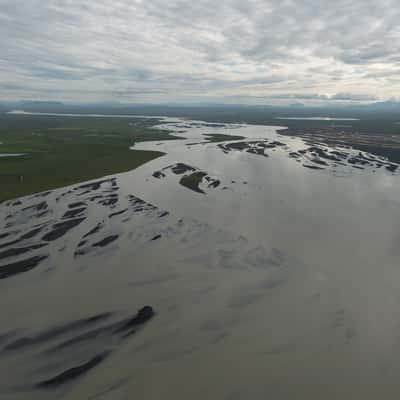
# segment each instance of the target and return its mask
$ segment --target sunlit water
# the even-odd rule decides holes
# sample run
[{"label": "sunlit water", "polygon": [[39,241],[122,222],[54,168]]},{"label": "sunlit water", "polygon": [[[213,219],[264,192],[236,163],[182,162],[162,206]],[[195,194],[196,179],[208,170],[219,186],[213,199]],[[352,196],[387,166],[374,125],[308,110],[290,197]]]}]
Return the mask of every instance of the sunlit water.
[{"label": "sunlit water", "polygon": [[[71,203],[83,202],[88,205],[82,212],[86,219],[66,234],[30,254],[49,255],[34,269],[0,280],[1,328],[0,337],[0,397],[6,399],[228,399],[319,399],[396,397],[400,370],[397,353],[400,349],[400,195],[399,176],[383,169],[367,168],[361,170],[348,165],[332,165],[322,170],[309,169],[288,155],[288,151],[280,147],[267,150],[268,158],[238,150],[223,153],[217,143],[193,144],[205,141],[204,134],[220,133],[243,136],[252,141],[266,139],[284,142],[292,152],[307,147],[302,139],[283,137],[276,133],[277,127],[238,125],[215,126],[201,122],[166,119],[163,126],[186,140],[137,144],[133,149],[159,150],[167,154],[133,171],[122,174],[93,190],[66,188],[54,191],[41,198],[29,197],[14,205],[10,202],[0,206],[0,220],[4,231],[11,235],[0,240],[0,247],[39,225],[43,231],[24,242],[24,246],[41,243],[54,224],[60,221]],[[112,312],[112,322],[133,315],[144,305],[151,305],[157,314],[133,334],[125,338],[106,334],[92,335],[89,340],[75,340],[90,328],[82,328],[12,351],[6,349],[22,337],[35,337],[53,327],[105,312]],[[220,181],[220,185],[212,190],[202,184],[205,193],[197,193],[179,184],[181,177],[164,168],[180,161]],[[80,377],[55,388],[36,388],[35,384],[82,363],[105,351],[111,353],[104,361]],[[47,213],[34,219],[26,208],[43,200],[47,205]],[[87,243],[78,247],[87,232],[100,223],[103,228]],[[119,200],[110,206],[98,203],[97,196],[101,199],[114,193]],[[132,208],[129,194],[143,199],[148,205]],[[92,246],[100,240],[111,236],[119,238],[106,246]],[[50,353],[49,348],[73,339],[66,349]],[[28,258],[24,255],[0,260],[1,265]],[[165,178],[157,179],[152,173],[165,170]]]}]

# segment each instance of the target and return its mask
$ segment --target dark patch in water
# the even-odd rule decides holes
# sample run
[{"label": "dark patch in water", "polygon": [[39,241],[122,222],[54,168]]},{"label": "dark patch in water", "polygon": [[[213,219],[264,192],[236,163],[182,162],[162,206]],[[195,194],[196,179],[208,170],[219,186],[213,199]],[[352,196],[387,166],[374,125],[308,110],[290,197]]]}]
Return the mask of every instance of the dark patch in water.
[{"label": "dark patch in water", "polygon": [[201,125],[199,126],[208,127],[217,128],[221,128],[225,127],[225,124],[213,123],[203,123],[198,125]]},{"label": "dark patch in water", "polygon": [[70,209],[80,207],[85,207],[86,205],[86,203],[84,202],[74,202],[76,203],[72,203],[67,206],[70,208]]},{"label": "dark patch in water", "polygon": [[53,192],[51,191],[47,191],[45,192],[39,193],[34,196],[34,197],[38,198],[36,197],[45,197],[49,195],[49,194]]},{"label": "dark patch in water", "polygon": [[105,397],[103,396],[107,394],[108,394],[120,388],[126,384],[128,380],[129,379],[124,378],[113,384],[107,386],[105,389],[98,392],[88,398],[87,400],[92,400]]},{"label": "dark patch in water", "polygon": [[32,337],[24,337],[20,338],[6,346],[4,350],[19,350],[28,347],[46,342],[57,338],[68,333],[77,329],[82,329],[102,321],[110,317],[113,313],[101,313],[88,318],[78,320],[66,323],[66,324],[58,326],[42,332]]},{"label": "dark patch in water", "polygon": [[119,235],[113,235],[105,238],[100,241],[93,244],[92,246],[95,247],[104,247],[118,239]]},{"label": "dark patch in water", "polygon": [[237,150],[241,151],[246,149],[249,148],[249,144],[246,142],[235,142],[237,143],[219,144],[218,147],[226,151]]},{"label": "dark patch in water", "polygon": [[12,233],[9,232],[7,233],[0,234],[0,239],[2,239],[7,237]]},{"label": "dark patch in water", "polygon": [[70,220],[63,222],[54,225],[52,231],[44,235],[42,239],[46,241],[53,241],[63,236],[70,230],[77,226],[85,220],[87,218],[80,218],[76,219]]},{"label": "dark patch in water", "polygon": [[160,171],[156,171],[151,175],[154,177],[158,179],[165,178],[166,176],[165,174]]},{"label": "dark patch in water", "polygon": [[347,158],[345,157],[347,156],[342,153],[335,151],[331,151],[333,152],[329,153],[324,149],[314,146],[312,146],[307,149],[308,152],[314,153],[319,156],[318,157],[332,161],[340,161],[344,158]]},{"label": "dark patch in water", "polygon": [[113,194],[109,195],[105,198],[102,200],[97,203],[104,206],[111,206],[115,205],[118,201],[118,195],[116,194]]},{"label": "dark patch in water", "polygon": [[[240,151],[245,151],[252,154],[268,156],[263,149],[272,149],[280,147],[285,149],[289,158],[294,159],[305,167],[311,169],[317,170],[319,166],[335,168],[339,165],[360,169],[364,169],[363,167],[379,168],[384,166],[387,171],[394,173],[398,170],[399,166],[381,157],[380,158],[371,154],[364,154],[361,150],[355,156],[350,147],[345,150],[333,150],[322,147],[327,145],[311,139],[305,134],[305,142],[311,146],[297,151],[292,151],[287,144],[277,141],[268,142],[267,140],[261,141],[245,141],[233,143],[221,144],[217,146],[226,154],[233,150]],[[314,165],[306,164],[311,161]]]},{"label": "dark patch in water", "polygon": [[387,165],[386,168],[387,170],[391,172],[395,172],[398,168],[399,166],[395,164],[389,164],[391,165]]},{"label": "dark patch in water", "polygon": [[326,166],[328,166],[327,162],[324,161],[317,158],[313,158],[311,161],[316,164]]},{"label": "dark patch in water", "polygon": [[[98,314],[90,318],[73,321],[42,332],[30,337],[23,337],[13,341],[4,348],[8,351],[16,351],[38,345],[50,344],[40,352],[42,357],[57,357],[61,360],[60,351],[66,351],[68,355],[68,365],[64,361],[50,364],[45,367],[44,371],[58,369],[57,372],[35,383],[35,387],[41,389],[56,389],[61,386],[72,382],[101,363],[111,354],[117,343],[133,334],[156,314],[151,306],[144,306],[133,317],[110,322],[96,326],[92,325],[102,322],[109,317],[111,313]],[[0,340],[3,336],[6,343],[15,337],[14,332],[0,335]],[[82,354],[88,350],[91,354],[85,360]],[[40,367],[36,366],[35,370],[40,372]],[[58,337],[62,341],[55,341]]]},{"label": "dark patch in water", "polygon": [[195,168],[186,164],[182,163],[178,163],[170,167],[164,168],[166,169],[170,168],[172,172],[179,175],[184,173],[187,172],[191,172],[196,170]]},{"label": "dark patch in water", "polygon": [[107,334],[123,333],[128,330],[134,327],[145,323],[155,314],[151,307],[147,306],[138,311],[138,312],[135,316],[128,319],[121,320],[107,324],[85,332],[64,341],[53,346],[44,352],[46,355],[63,349],[68,349],[77,345],[79,345],[83,342],[92,341]]},{"label": "dark patch in water", "polygon": [[48,214],[48,211],[43,211],[43,212],[36,214],[35,217],[38,218],[42,217]]},{"label": "dark patch in water", "polygon": [[268,155],[264,153],[264,149],[262,148],[252,148],[245,150],[249,153],[260,155],[261,155],[265,157],[269,157]]},{"label": "dark patch in water", "polygon": [[159,239],[163,236],[160,234],[155,236],[150,240],[154,241]]},{"label": "dark patch in water", "polygon": [[129,210],[127,209],[126,209],[116,212],[110,214],[109,217],[109,218],[113,218],[114,217],[122,214],[126,212],[127,211]]},{"label": "dark patch in water", "polygon": [[89,200],[90,201],[92,202],[100,199],[103,199],[103,195],[97,195],[90,197]]},{"label": "dark patch in water", "polygon": [[101,230],[102,226],[103,228],[103,223],[98,223],[97,225],[83,236],[83,238],[86,238],[96,233]]},{"label": "dark patch in water", "polygon": [[145,323],[155,316],[154,309],[150,306],[146,306],[141,309],[138,312],[134,317],[123,322],[121,326],[114,331],[114,333],[119,333],[127,331],[131,331],[132,334],[132,329],[134,328]]},{"label": "dark patch in water", "polygon": [[68,219],[73,218],[79,216],[85,211],[86,211],[86,207],[81,207],[83,208],[76,208],[68,211],[63,215],[62,219]]},{"label": "dark patch in water", "polygon": [[198,171],[186,176],[182,177],[179,182],[181,185],[189,189],[198,193],[205,194],[203,190],[199,188],[200,183],[201,183],[203,178],[207,175],[205,172],[202,172]]},{"label": "dark patch in water", "polygon": [[146,203],[142,200],[132,195],[129,195],[129,199],[132,204],[144,204]]},{"label": "dark patch in water", "polygon": [[24,240],[29,239],[37,235],[43,228],[43,226],[41,226],[39,227],[34,229],[23,235],[23,236],[20,238]]},{"label": "dark patch in water", "polygon": [[0,266],[0,279],[4,279],[22,273],[29,271],[33,269],[39,265],[42,261],[49,257],[47,256],[36,256],[31,258],[20,261],[2,266]]},{"label": "dark patch in water", "polygon": [[14,248],[8,249],[2,252],[0,252],[0,259],[8,258],[9,257],[13,257],[29,252],[33,250],[39,249],[45,246],[47,246],[47,243],[41,243],[43,244],[38,244],[27,247],[21,248]]},{"label": "dark patch in water", "polygon": [[45,351],[45,354],[50,354],[64,349],[69,348],[87,341],[91,341],[95,339],[104,333],[110,332],[112,330],[118,325],[118,323],[115,323],[97,328],[81,334],[60,343],[56,345]]},{"label": "dark patch in water", "polygon": [[107,183],[112,183],[113,186],[115,182],[115,178],[111,178],[113,179],[106,179],[98,181],[91,183],[84,184],[77,187],[73,190],[88,189],[91,191],[94,190],[98,190],[101,186],[102,184]]},{"label": "dark patch in water", "polygon": [[207,176],[205,179],[209,182],[208,187],[209,188],[211,188],[215,189],[216,188],[221,184],[220,180],[211,178],[212,177]]},{"label": "dark patch in water", "polygon": [[48,207],[47,203],[44,201],[39,203],[22,209],[22,211],[26,211],[30,210],[41,211],[46,210]]},{"label": "dark patch in water", "polygon": [[23,241],[31,238],[38,234],[43,228],[44,227],[37,227],[39,228],[34,228],[34,229],[28,232],[17,239],[8,242],[0,245],[0,248],[9,247],[7,246],[13,245],[19,243]]},{"label": "dark patch in water", "polygon": [[38,383],[37,386],[41,388],[48,388],[57,387],[66,383],[70,381],[78,378],[85,373],[99,364],[104,361],[109,354],[109,352],[104,352],[98,355],[97,355],[87,362],[85,363],[69,369],[47,380]]},{"label": "dark patch in water", "polygon": [[10,332],[1,333],[0,336],[0,345],[1,345],[8,341],[13,337],[15,336],[15,331],[8,331]]},{"label": "dark patch in water", "polygon": [[358,157],[354,157],[350,158],[346,161],[350,164],[370,165],[369,161],[363,159]]},{"label": "dark patch in water", "polygon": [[323,170],[325,169],[317,166],[311,165],[309,165],[303,164],[303,168],[304,167],[315,170]]}]

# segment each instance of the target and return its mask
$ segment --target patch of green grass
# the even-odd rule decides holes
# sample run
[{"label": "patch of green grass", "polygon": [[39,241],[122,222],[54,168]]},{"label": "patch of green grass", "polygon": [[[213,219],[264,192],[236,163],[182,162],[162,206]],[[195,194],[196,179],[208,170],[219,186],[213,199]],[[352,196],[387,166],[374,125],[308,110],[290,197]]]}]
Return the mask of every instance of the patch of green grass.
[{"label": "patch of green grass", "polygon": [[178,139],[167,131],[157,129],[153,126],[160,122],[156,119],[126,118],[94,118],[84,117],[70,118],[66,117],[10,116],[0,117],[0,153],[26,153],[23,157],[4,158],[0,157],[0,201],[64,186],[134,169],[143,164],[164,154],[160,152],[128,150],[136,142]]},{"label": "patch of green grass", "polygon": [[205,134],[204,136],[206,137],[208,142],[222,142],[226,141],[241,140],[245,138],[242,136],[231,135],[219,134]]},{"label": "patch of green grass", "polygon": [[181,178],[179,183],[183,186],[188,188],[196,192],[204,194],[204,191],[199,188],[200,183],[201,183],[203,178],[207,175],[207,173],[199,171],[198,171],[188,175],[187,175]]}]

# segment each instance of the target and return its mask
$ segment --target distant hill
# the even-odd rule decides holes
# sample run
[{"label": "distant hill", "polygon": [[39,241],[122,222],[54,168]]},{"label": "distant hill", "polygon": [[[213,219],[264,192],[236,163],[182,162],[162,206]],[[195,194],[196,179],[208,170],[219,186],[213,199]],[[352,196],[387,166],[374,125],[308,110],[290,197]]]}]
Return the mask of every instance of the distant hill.
[{"label": "distant hill", "polygon": [[19,101],[17,104],[17,105],[22,106],[29,106],[27,107],[36,106],[63,106],[64,104],[64,103],[56,101],[39,101],[25,100],[23,101]]},{"label": "distant hill", "polygon": [[400,102],[396,101],[386,101],[382,102],[378,102],[370,104],[365,106],[366,107],[377,109],[386,110],[400,110]]}]

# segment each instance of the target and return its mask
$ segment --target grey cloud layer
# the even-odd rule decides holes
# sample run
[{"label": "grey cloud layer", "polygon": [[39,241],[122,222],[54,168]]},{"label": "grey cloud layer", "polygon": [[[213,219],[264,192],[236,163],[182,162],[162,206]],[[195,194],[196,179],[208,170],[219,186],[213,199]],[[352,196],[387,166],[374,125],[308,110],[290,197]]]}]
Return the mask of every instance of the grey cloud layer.
[{"label": "grey cloud layer", "polygon": [[133,101],[184,101],[194,99],[222,99],[237,97],[251,99],[269,98],[273,100],[298,99],[320,101],[366,101],[400,96],[399,68],[400,56],[400,7],[397,0],[335,0],[262,0],[199,0],[195,2],[179,0],[102,0],[86,2],[79,0],[54,0],[50,2],[39,0],[0,0],[0,98],[40,97],[88,100],[118,100],[118,95]]}]

